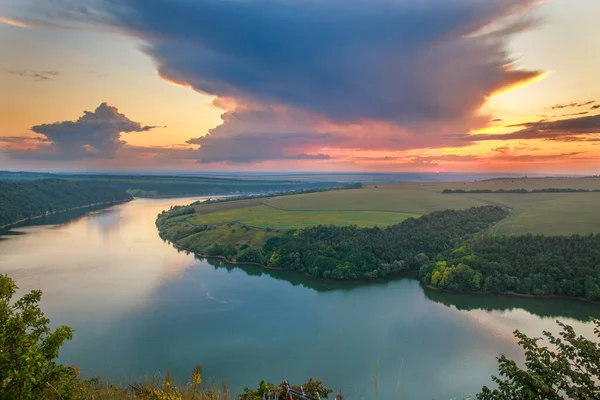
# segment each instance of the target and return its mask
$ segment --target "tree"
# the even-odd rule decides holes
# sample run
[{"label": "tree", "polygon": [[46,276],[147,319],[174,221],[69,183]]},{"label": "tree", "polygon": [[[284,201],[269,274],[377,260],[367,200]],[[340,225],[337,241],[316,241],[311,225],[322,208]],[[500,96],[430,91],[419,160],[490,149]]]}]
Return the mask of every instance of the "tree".
[{"label": "tree", "polygon": [[[476,398],[481,400],[544,399],[600,399],[600,345],[593,341],[577,335],[572,327],[556,321],[563,331],[557,337],[544,330],[543,335],[554,349],[537,344],[543,338],[530,338],[517,330],[514,335],[519,339],[519,344],[525,351],[525,369],[520,368],[515,361],[508,359],[503,355],[498,358],[500,375],[505,378],[491,377],[498,385],[498,389],[490,390],[487,386],[483,388]],[[600,339],[600,321],[594,320],[595,327],[594,332]]]},{"label": "tree", "polygon": [[75,369],[57,364],[55,360],[58,356],[60,348],[65,341],[72,338],[72,329],[65,326],[60,327],[52,332],[49,327],[49,319],[45,318],[38,305],[41,298],[41,290],[32,291],[13,303],[11,300],[16,291],[17,287],[13,280],[7,276],[0,275],[0,398],[20,400],[54,398],[69,398],[69,388],[67,384],[77,374]]}]

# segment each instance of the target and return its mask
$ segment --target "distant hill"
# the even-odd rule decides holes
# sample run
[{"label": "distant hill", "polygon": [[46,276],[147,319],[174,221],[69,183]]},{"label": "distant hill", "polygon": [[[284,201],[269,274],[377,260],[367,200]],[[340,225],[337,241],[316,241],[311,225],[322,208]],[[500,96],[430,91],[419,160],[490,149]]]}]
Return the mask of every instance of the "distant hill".
[{"label": "distant hill", "polygon": [[150,198],[239,194],[252,194],[329,188],[340,186],[340,182],[328,181],[319,181],[292,179],[282,177],[257,179],[247,177],[233,178],[229,177],[197,176],[154,175],[84,174],[56,174],[28,172],[14,172],[0,171],[0,182],[27,182],[33,180],[53,178],[81,183],[108,186],[125,191],[134,196]]},{"label": "distant hill", "polygon": [[132,196],[124,191],[111,187],[85,184],[59,179],[42,179],[26,182],[0,182],[0,229],[17,222],[42,216],[46,214],[107,203],[114,203],[132,200]]}]

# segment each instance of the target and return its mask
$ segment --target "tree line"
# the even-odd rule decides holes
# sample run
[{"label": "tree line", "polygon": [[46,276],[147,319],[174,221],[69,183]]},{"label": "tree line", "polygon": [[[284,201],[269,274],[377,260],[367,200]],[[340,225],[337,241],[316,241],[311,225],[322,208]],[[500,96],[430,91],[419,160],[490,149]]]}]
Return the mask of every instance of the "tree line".
[{"label": "tree line", "polygon": [[[460,211],[454,210],[439,211],[417,218],[410,218],[398,224],[383,228],[362,228],[355,226],[345,226],[322,225],[298,230],[291,230],[280,235],[269,239],[261,246],[236,245],[232,243],[216,243],[206,248],[195,248],[189,249],[195,252],[212,256],[223,256],[240,262],[257,263],[263,265],[295,270],[317,277],[342,280],[368,280],[384,278],[400,273],[411,271],[417,272],[421,266],[443,251],[454,248],[460,243],[494,224],[507,216],[508,210],[497,206],[483,206]],[[158,218],[157,224],[162,237],[175,243],[185,234],[196,233],[195,228],[180,235],[178,230],[168,230],[164,229],[176,222]]]},{"label": "tree line", "polygon": [[441,192],[444,194],[466,194],[464,193],[473,194],[500,193],[519,194],[544,193],[579,193],[600,192],[600,189],[586,189],[564,188],[546,188],[529,190],[521,188],[522,189],[499,189],[495,190],[487,189],[475,189],[471,190],[461,189],[445,189]]},{"label": "tree line", "polygon": [[86,206],[99,203],[126,201],[131,200],[132,196],[124,191],[112,187],[77,183],[60,179],[42,179],[25,182],[0,182],[0,227],[14,223],[18,221],[68,209]]},{"label": "tree line", "polygon": [[[337,280],[367,280],[381,279],[407,272],[416,272],[424,285],[445,290],[474,292],[513,293],[540,296],[564,296],[600,300],[600,235],[545,236],[539,235],[506,236],[484,235],[484,231],[508,215],[508,210],[497,206],[483,206],[460,211],[450,210],[436,212],[417,218],[412,218],[385,228],[362,228],[355,226],[341,226],[323,225],[288,231],[268,239],[262,246],[231,243],[217,243],[201,248],[192,241],[187,242],[190,251],[209,256],[223,256],[230,260],[298,271],[315,277]],[[187,236],[216,228],[210,225],[200,226],[179,223],[178,218],[159,219],[157,223],[161,237],[176,243]],[[173,215],[181,215],[192,211],[186,207],[172,209]]]},{"label": "tree line", "polygon": [[465,291],[482,291],[495,293],[510,292],[542,296],[558,295],[584,298],[592,300],[600,300],[600,234],[595,235],[549,236],[534,235],[510,236],[484,236],[464,244],[457,248],[439,255],[436,260],[428,263],[421,268],[420,276],[423,283],[441,289]]},{"label": "tree line", "polygon": [[330,188],[340,186],[339,182],[290,180],[283,176],[271,179],[255,179],[248,177],[241,177],[237,179],[228,177],[208,176],[142,175],[76,174],[60,174],[0,171],[0,181],[21,182],[51,178],[62,179],[83,184],[109,186],[125,191],[136,197],[146,197],[151,198],[181,196],[195,196],[204,195],[208,196],[220,194],[225,195],[232,194],[265,192],[283,192],[293,190],[297,190],[321,188]]}]

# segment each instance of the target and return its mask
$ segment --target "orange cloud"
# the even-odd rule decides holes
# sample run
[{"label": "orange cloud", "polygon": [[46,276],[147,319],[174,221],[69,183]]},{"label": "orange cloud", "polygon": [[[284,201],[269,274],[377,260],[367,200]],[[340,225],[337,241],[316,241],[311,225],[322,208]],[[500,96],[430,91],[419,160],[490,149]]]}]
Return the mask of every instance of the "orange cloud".
[{"label": "orange cloud", "polygon": [[551,73],[547,71],[520,71],[512,70],[509,66],[506,71],[513,75],[513,80],[509,82],[505,85],[496,89],[491,93],[490,97],[498,96],[540,81],[547,77]]},{"label": "orange cloud", "polygon": [[0,16],[0,23],[3,23],[12,26],[22,28],[30,28],[30,25],[20,21],[6,17]]}]

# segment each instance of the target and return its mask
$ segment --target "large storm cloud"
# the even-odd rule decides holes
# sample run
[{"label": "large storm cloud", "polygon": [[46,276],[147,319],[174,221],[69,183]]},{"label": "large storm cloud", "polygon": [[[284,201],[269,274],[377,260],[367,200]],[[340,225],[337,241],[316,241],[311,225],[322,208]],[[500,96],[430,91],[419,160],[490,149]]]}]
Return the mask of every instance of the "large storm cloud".
[{"label": "large storm cloud", "polygon": [[[370,0],[201,0],[63,0],[32,2],[28,11],[29,23],[78,25],[87,24],[115,29],[142,40],[144,51],[155,61],[160,77],[221,98],[229,98],[249,108],[238,114],[238,120],[224,119],[223,129],[216,129],[203,139],[192,139],[201,146],[199,162],[227,161],[238,162],[273,159],[317,157],[324,147],[335,145],[334,138],[346,148],[395,146],[401,148],[438,147],[449,144],[448,134],[460,134],[483,126],[488,120],[476,114],[490,95],[539,77],[542,71],[517,69],[507,51],[507,43],[513,35],[533,26],[525,16],[538,0]],[[276,115],[279,109],[296,111],[318,121],[305,130],[307,123],[290,124],[278,132],[272,130],[282,118]],[[331,125],[337,133],[345,126],[386,126],[387,135],[365,129],[351,129],[355,136],[343,133],[324,136],[319,126]],[[244,125],[253,125],[251,132]]]},{"label": "large storm cloud", "polygon": [[513,69],[505,50],[506,38],[529,25],[520,20],[508,20],[532,5],[534,0],[429,0],[417,2],[407,0],[387,1],[332,0],[328,1],[300,0],[105,0],[83,2],[69,10],[71,2],[59,1],[51,4],[64,4],[63,17],[115,26],[141,38],[147,43],[145,50],[157,62],[159,73],[166,79],[190,85],[197,90],[215,95],[250,99],[254,102],[284,104],[326,115],[335,120],[369,119],[388,120],[406,123],[464,117],[480,107],[486,96],[500,89],[537,76],[539,72]]},{"label": "large storm cloud", "polygon": [[58,159],[72,159],[86,157],[96,157],[109,158],[113,157],[122,149],[126,142],[121,139],[121,134],[129,132],[141,132],[151,130],[155,126],[143,126],[139,123],[132,121],[123,114],[118,112],[117,108],[103,102],[93,111],[84,111],[84,115],[75,121],[66,121],[36,125],[31,130],[44,136],[50,144],[50,148],[42,148],[37,156]]}]

